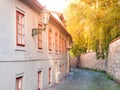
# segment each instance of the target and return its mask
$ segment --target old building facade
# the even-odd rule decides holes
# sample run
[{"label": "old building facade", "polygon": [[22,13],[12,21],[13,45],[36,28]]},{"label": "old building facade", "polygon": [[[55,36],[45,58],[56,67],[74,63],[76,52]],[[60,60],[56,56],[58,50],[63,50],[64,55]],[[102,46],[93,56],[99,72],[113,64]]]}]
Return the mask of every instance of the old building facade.
[{"label": "old building facade", "polygon": [[32,29],[35,28],[41,28],[42,26],[41,20],[41,16],[40,14],[43,7],[37,0],[2,0],[0,3],[0,9],[1,13],[0,22],[0,42],[1,40],[0,47],[0,77],[0,90],[41,90],[51,86],[55,83],[59,82],[59,80],[63,78],[69,71],[69,51],[66,49],[70,47],[71,38],[64,26],[53,14],[50,15],[50,19],[48,24],[46,30],[42,32],[37,36],[32,36]]}]

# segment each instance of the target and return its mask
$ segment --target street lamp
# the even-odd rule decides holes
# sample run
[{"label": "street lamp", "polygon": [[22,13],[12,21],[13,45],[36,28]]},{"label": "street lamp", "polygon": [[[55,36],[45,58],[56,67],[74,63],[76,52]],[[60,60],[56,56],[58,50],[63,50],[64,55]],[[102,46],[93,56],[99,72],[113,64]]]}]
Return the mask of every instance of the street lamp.
[{"label": "street lamp", "polygon": [[41,22],[43,25],[43,27],[41,29],[37,28],[33,28],[32,31],[32,36],[37,35],[39,35],[41,32],[46,30],[46,25],[47,25],[49,21],[50,13],[46,8],[43,8],[42,12],[41,13]]}]

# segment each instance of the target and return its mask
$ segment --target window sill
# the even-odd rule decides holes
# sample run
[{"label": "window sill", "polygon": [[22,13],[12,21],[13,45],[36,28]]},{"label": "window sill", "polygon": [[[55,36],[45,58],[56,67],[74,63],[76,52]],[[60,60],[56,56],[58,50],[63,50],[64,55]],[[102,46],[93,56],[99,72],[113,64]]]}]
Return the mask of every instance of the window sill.
[{"label": "window sill", "polygon": [[55,52],[55,54],[59,54],[59,52]]},{"label": "window sill", "polygon": [[52,54],[54,52],[50,51],[49,50],[49,54]]},{"label": "window sill", "polygon": [[47,83],[50,85],[51,83],[52,82]]},{"label": "window sill", "polygon": [[15,47],[15,51],[24,51],[25,53],[26,49],[25,47],[17,46]]},{"label": "window sill", "polygon": [[43,53],[44,52],[43,49],[38,49],[38,53]]}]

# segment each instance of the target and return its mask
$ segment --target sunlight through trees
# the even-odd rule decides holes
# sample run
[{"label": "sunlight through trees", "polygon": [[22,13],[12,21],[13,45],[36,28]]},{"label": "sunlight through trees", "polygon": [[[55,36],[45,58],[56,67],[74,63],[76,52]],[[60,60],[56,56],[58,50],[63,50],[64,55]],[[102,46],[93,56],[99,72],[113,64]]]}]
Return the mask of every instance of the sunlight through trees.
[{"label": "sunlight through trees", "polygon": [[80,54],[85,52],[96,51],[97,58],[103,58],[107,57],[108,50],[110,41],[114,39],[119,36],[120,36],[120,5],[118,1],[119,0],[73,0],[73,2],[71,2],[65,10],[64,13],[65,18],[67,22],[66,23],[68,32],[70,33],[73,39],[74,43],[74,45],[71,51],[71,54],[75,56],[79,55]]}]

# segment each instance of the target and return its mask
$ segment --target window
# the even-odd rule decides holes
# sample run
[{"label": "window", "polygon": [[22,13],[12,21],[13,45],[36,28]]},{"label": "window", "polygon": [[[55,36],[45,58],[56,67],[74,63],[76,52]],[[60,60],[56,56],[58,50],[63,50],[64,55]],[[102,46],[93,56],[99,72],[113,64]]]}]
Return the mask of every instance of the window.
[{"label": "window", "polygon": [[17,46],[25,46],[25,23],[24,14],[18,11],[16,11],[16,40]]},{"label": "window", "polygon": [[58,49],[58,35],[56,31],[55,36],[55,50],[57,53]]},{"label": "window", "polygon": [[66,41],[64,37],[63,42],[63,53],[67,52],[66,51]]},{"label": "window", "polygon": [[64,72],[64,64],[62,64],[61,66],[60,64],[60,68],[61,76],[62,76]]},{"label": "window", "polygon": [[67,61],[65,64],[65,74],[67,74]]},{"label": "window", "polygon": [[62,72],[64,75],[64,63],[62,66]]},{"label": "window", "polygon": [[62,37],[62,46],[61,44],[62,48],[62,52],[64,52],[64,39]]},{"label": "window", "polygon": [[41,90],[41,75],[42,71],[39,71],[38,74],[38,90]]},{"label": "window", "polygon": [[65,53],[67,53],[67,44],[65,39]]},{"label": "window", "polygon": [[[38,49],[42,49],[42,31],[38,36]],[[38,29],[41,29],[42,27],[42,25],[40,24],[38,24]]]},{"label": "window", "polygon": [[62,75],[62,65],[60,65],[60,72]]},{"label": "window", "polygon": [[48,45],[49,51],[52,51],[52,30],[49,29],[48,36]]},{"label": "window", "polygon": [[17,77],[16,80],[16,90],[22,90],[22,78],[24,77]]},{"label": "window", "polygon": [[61,35],[59,35],[59,52],[61,52]]},{"label": "window", "polygon": [[48,73],[49,74],[48,77],[48,83],[51,84],[51,68],[49,68]]}]

